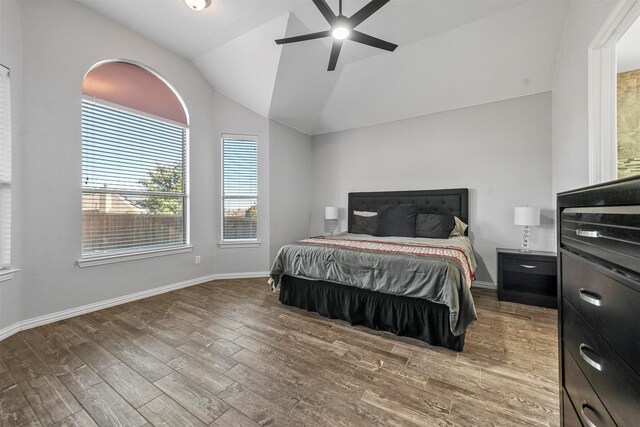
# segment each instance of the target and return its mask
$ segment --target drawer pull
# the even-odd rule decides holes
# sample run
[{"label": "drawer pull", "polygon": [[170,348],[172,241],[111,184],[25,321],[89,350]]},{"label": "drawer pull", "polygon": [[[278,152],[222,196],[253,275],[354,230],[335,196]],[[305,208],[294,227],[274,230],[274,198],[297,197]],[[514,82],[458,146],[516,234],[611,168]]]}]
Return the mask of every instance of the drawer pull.
[{"label": "drawer pull", "polygon": [[586,289],[582,288],[580,289],[579,290],[579,297],[584,301],[595,306],[601,306],[601,302],[600,298],[594,295],[589,293]]},{"label": "drawer pull", "polygon": [[579,353],[583,360],[588,364],[598,371],[602,371],[602,364],[598,363],[589,357],[584,353],[584,349],[590,349],[585,343],[579,345]]},{"label": "drawer pull", "polygon": [[597,427],[597,425],[590,420],[586,414],[584,409],[586,408],[584,407],[589,407],[588,403],[585,401],[583,401],[581,405],[581,413],[582,417],[586,422],[588,427]]},{"label": "drawer pull", "polygon": [[535,265],[532,265],[520,264],[521,267],[529,269],[535,269],[539,267]]},{"label": "drawer pull", "polygon": [[588,230],[576,229],[576,235],[582,237],[596,238],[600,237],[599,232],[594,230]]}]

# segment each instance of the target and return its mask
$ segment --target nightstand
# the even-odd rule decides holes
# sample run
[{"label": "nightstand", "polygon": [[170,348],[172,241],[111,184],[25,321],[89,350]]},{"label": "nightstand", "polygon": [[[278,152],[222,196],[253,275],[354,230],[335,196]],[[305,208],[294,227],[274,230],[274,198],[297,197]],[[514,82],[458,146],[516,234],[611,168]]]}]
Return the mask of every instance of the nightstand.
[{"label": "nightstand", "polygon": [[498,299],[543,307],[557,308],[557,266],[556,253],[543,251],[532,251],[528,253],[523,253],[515,249],[497,248],[498,262]]}]

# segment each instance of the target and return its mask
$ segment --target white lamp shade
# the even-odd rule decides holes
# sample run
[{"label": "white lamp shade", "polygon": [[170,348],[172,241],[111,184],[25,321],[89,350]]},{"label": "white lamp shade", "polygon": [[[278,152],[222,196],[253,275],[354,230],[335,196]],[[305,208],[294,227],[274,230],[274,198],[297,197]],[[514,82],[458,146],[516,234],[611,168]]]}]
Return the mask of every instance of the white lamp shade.
[{"label": "white lamp shade", "polygon": [[334,220],[338,219],[338,208],[336,207],[325,207],[325,219],[328,220]]},{"label": "white lamp shade", "polygon": [[514,221],[515,225],[528,226],[540,226],[540,209],[535,207],[525,206],[523,207],[515,207],[515,215]]}]

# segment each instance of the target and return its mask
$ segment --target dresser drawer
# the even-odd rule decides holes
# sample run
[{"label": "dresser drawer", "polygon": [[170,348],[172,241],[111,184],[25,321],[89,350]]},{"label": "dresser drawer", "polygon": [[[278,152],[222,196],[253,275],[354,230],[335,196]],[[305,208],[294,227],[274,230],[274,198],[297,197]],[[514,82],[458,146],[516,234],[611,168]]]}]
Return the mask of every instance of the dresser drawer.
[{"label": "dresser drawer", "polygon": [[615,350],[636,372],[640,373],[640,293],[622,283],[630,281],[622,277],[617,280],[612,277],[620,276],[580,257],[563,251],[561,255],[562,271],[562,296],[568,300],[571,305]]},{"label": "dresser drawer", "polygon": [[563,298],[562,314],[563,318],[562,324],[565,348],[569,350],[589,382],[593,387],[615,421],[620,425],[632,425],[636,421],[640,420],[640,378],[613,350],[578,314]]},{"label": "dresser drawer", "polygon": [[557,264],[553,262],[542,261],[525,258],[526,257],[520,258],[504,257],[502,268],[506,271],[518,272],[522,273],[533,274],[550,275],[555,276],[557,272]]},{"label": "dresser drawer", "polygon": [[572,356],[565,347],[563,354],[564,364],[564,386],[572,402],[575,402],[575,409],[580,420],[584,426],[588,426],[607,427],[616,425],[611,418],[609,414],[578,366]]},{"label": "dresser drawer", "polygon": [[630,205],[628,206],[607,206],[567,208],[561,212],[561,234],[560,239],[563,246],[574,248],[581,252],[589,254],[640,274],[640,205]]},{"label": "dresser drawer", "polygon": [[562,396],[563,394],[563,418],[562,423],[563,427],[583,427],[581,423],[578,415],[571,401],[568,396],[567,392],[563,389]]}]

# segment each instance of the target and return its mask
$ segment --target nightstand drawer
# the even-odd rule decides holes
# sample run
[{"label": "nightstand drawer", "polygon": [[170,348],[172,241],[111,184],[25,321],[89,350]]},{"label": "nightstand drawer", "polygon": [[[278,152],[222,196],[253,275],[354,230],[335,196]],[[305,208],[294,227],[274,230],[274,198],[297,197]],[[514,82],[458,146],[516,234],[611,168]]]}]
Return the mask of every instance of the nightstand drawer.
[{"label": "nightstand drawer", "polygon": [[606,406],[611,415],[619,425],[634,425],[635,421],[640,420],[640,378],[588,324],[584,321],[567,301],[563,299],[562,311],[563,315],[563,333],[565,340],[565,349],[568,349],[591,385],[597,390],[599,398]]},{"label": "nightstand drawer", "polygon": [[542,261],[530,259],[523,257],[521,258],[505,257],[503,261],[503,269],[506,271],[519,272],[529,274],[534,274],[549,275],[556,276],[557,263],[553,262]]}]

